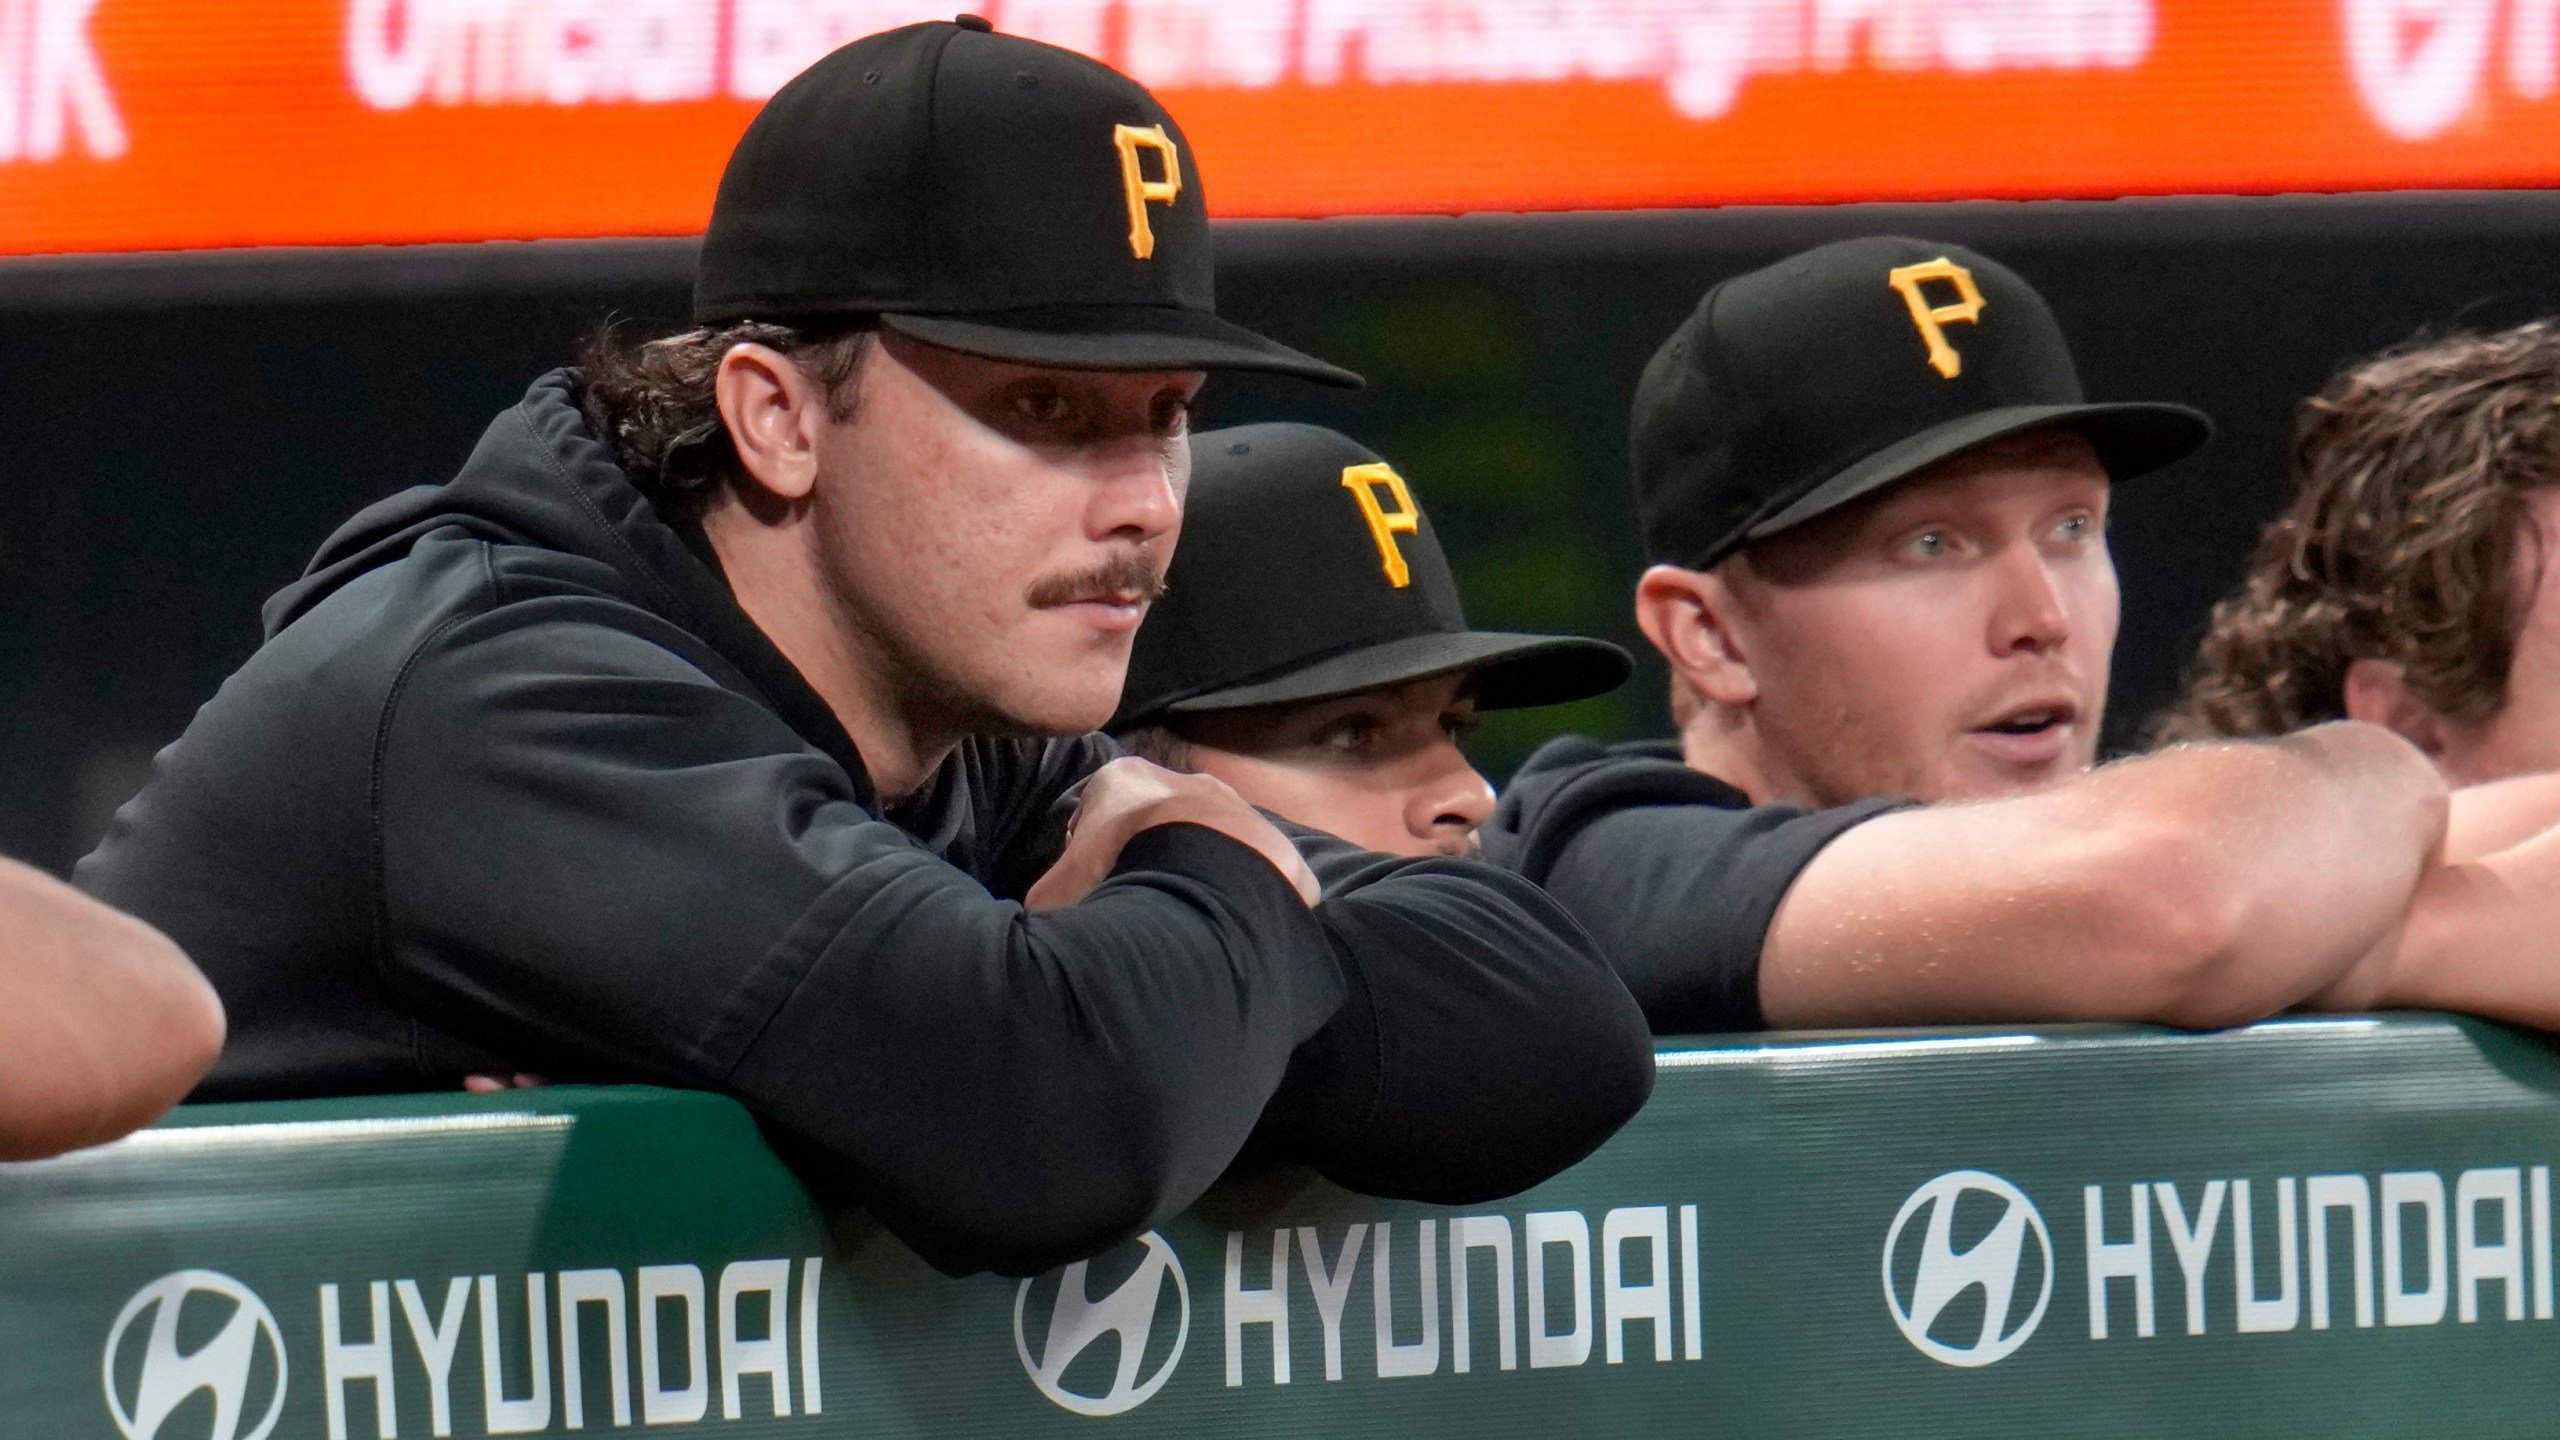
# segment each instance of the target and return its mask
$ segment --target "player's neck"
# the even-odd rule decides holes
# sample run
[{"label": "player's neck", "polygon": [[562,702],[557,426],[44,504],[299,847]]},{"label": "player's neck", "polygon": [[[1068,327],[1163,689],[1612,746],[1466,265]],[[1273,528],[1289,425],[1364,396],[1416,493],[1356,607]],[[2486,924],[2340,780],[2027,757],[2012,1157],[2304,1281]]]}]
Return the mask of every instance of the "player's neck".
[{"label": "player's neck", "polygon": [[919,686],[901,685],[875,638],[865,633],[831,592],[799,529],[763,524],[733,505],[716,507],[702,518],[704,532],[721,561],[739,605],[827,705],[855,746],[882,806],[897,802],[919,790],[963,739],[960,727],[942,720],[941,708],[923,702]]},{"label": "player's neck", "polygon": [[1708,703],[1689,719],[1680,736],[1684,763],[1691,769],[1709,774],[1743,792],[1755,804],[1783,803],[1813,806],[1809,790],[1759,740],[1747,717]]}]

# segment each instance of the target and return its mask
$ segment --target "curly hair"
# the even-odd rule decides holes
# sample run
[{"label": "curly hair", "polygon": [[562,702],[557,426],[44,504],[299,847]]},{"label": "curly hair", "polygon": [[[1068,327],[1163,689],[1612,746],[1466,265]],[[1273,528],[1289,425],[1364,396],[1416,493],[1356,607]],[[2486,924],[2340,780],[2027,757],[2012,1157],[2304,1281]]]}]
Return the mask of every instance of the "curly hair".
[{"label": "curly hair", "polygon": [[2241,590],[2215,607],[2184,695],[2154,726],[2158,741],[2275,735],[2343,715],[2345,674],[2358,658],[2396,661],[2412,696],[2444,715],[2469,719],[2491,714],[2504,703],[2514,647],[2544,559],[2529,496],[2560,483],[2560,320],[2540,320],[2494,334],[2426,338],[2349,366],[2302,406],[2294,447],[2295,500],[2263,535]]},{"label": "curly hair", "polygon": [[671,518],[696,519],[716,500],[719,486],[738,475],[738,453],[717,408],[715,384],[721,359],[738,343],[762,344],[788,357],[828,394],[830,416],[839,422],[852,418],[854,382],[870,343],[875,323],[865,320],[806,328],[756,320],[636,342],[610,323],[591,337],[581,349],[579,401],[589,426],[638,489]]}]

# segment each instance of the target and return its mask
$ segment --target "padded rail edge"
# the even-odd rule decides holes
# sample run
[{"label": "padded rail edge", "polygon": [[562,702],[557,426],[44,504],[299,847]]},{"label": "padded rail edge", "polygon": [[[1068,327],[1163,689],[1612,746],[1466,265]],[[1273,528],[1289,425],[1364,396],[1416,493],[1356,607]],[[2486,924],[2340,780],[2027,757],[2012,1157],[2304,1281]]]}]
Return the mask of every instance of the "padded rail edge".
[{"label": "padded rail edge", "polygon": [[2420,1016],[2288,1021],[2202,1037],[2116,1027],[1769,1036],[1663,1042],[1656,1099],[1629,1129],[1577,1169],[1506,1203],[1454,1210],[1366,1199],[1287,1169],[1234,1177],[1179,1219],[1107,1256],[1031,1280],[939,1278],[860,1213],[821,1213],[725,1099],[635,1087],[188,1108],[126,1142],[0,1171],[0,1435],[195,1440],[701,1430],[724,1436],[1195,1436],[2548,1435],[2560,1410],[2551,1173],[2560,1160],[2560,1062],[2542,1041],[2462,1018]]}]

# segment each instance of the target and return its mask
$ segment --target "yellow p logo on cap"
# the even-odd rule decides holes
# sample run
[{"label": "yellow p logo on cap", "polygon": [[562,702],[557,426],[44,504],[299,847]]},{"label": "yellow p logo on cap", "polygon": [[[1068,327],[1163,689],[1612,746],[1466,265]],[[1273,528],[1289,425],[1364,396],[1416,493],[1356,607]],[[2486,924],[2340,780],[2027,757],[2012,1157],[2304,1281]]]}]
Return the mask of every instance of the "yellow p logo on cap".
[{"label": "yellow p logo on cap", "polygon": [[[1382,461],[1346,467],[1340,484],[1353,494],[1380,553],[1383,571],[1393,588],[1406,588],[1410,582],[1410,569],[1394,536],[1401,534],[1418,534],[1420,516],[1404,480]],[[1395,507],[1388,510],[1379,499],[1382,489]]]},{"label": "yellow p logo on cap", "polygon": [[[1155,245],[1147,207],[1152,203],[1173,204],[1183,188],[1178,149],[1161,124],[1141,128],[1121,123],[1114,128],[1114,143],[1118,153],[1130,225],[1129,242],[1134,257],[1142,261],[1151,258]],[[1141,150],[1154,151],[1160,163],[1161,178],[1148,179],[1141,163]]]},{"label": "yellow p logo on cap", "polygon": [[[1895,268],[1888,273],[1889,284],[1902,295],[1914,323],[1926,342],[1928,361],[1943,378],[1954,379],[1961,373],[1962,358],[1945,337],[1942,326],[1954,323],[1977,324],[1985,302],[1969,270],[1943,256],[1935,260]],[[1931,307],[1921,286],[1932,279],[1953,283],[1959,298],[1955,303]]]}]

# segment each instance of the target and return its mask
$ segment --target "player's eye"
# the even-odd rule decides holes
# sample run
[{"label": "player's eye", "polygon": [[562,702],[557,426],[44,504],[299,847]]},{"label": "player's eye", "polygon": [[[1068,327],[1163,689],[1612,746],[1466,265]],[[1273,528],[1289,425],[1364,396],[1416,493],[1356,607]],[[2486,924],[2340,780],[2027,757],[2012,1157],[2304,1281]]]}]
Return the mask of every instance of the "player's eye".
[{"label": "player's eye", "polygon": [[1191,412],[1191,401],[1185,396],[1175,391],[1159,397],[1155,403],[1151,419],[1152,427],[1157,434],[1170,437],[1183,435],[1188,432]]},{"label": "player's eye", "polygon": [[1364,753],[1376,743],[1380,727],[1374,718],[1366,715],[1347,715],[1330,722],[1317,732],[1315,742],[1318,747],[1343,754]]},{"label": "player's eye", "polygon": [[1441,727],[1452,741],[1459,740],[1481,729],[1484,720],[1471,709],[1451,711],[1441,717]]},{"label": "player's eye", "polygon": [[2064,519],[2056,527],[2056,534],[2068,542],[2078,543],[2093,538],[2097,532],[2097,523],[2095,517],[2087,514],[2079,514]]},{"label": "player's eye", "polygon": [[1906,554],[1919,558],[1939,558],[1953,552],[1954,540],[1951,534],[1943,530],[1927,530],[1914,535],[1904,542],[1903,548]]},{"label": "player's eye", "polygon": [[1063,427],[1074,419],[1075,407],[1071,399],[1061,392],[1050,390],[1032,390],[1018,393],[1014,400],[1015,409],[1027,419],[1042,426]]}]

